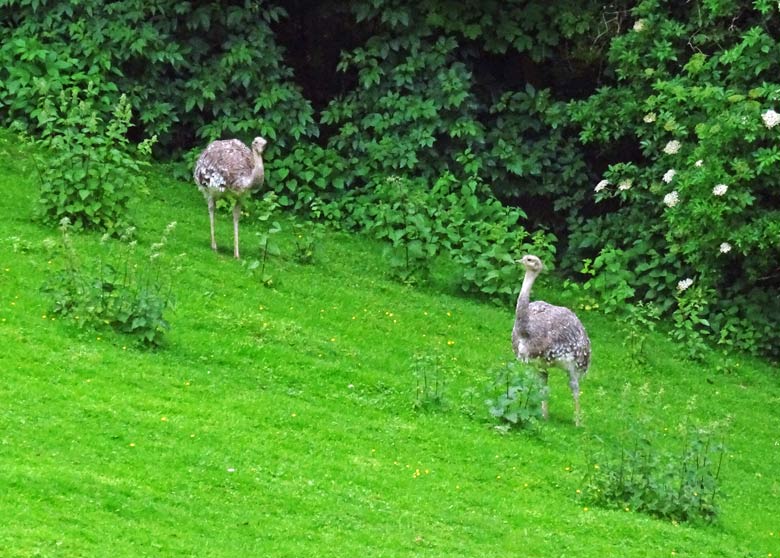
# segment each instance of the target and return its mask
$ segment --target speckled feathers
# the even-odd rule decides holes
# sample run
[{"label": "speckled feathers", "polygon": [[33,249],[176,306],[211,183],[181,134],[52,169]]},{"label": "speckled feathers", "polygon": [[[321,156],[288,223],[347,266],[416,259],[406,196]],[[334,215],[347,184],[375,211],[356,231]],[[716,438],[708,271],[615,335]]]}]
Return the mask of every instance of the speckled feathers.
[{"label": "speckled feathers", "polygon": [[206,195],[218,196],[227,192],[231,192],[240,195],[262,185],[264,177],[264,172],[261,155],[266,143],[264,139],[258,137],[253,141],[252,150],[239,140],[235,139],[214,141],[208,145],[198,158],[193,175],[196,183],[201,190]]}]

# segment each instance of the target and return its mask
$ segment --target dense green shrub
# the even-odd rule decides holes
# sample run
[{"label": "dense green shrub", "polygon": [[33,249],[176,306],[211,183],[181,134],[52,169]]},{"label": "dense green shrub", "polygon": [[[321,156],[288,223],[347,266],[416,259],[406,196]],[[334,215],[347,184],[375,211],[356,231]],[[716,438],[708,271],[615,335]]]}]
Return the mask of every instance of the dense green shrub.
[{"label": "dense green shrub", "polygon": [[57,95],[64,89],[90,81],[113,103],[124,93],[138,117],[138,137],[158,136],[162,148],[169,152],[222,137],[262,135],[269,140],[269,151],[289,147],[297,139],[318,134],[311,105],[292,81],[292,69],[282,61],[283,53],[270,27],[286,16],[284,8],[265,2],[206,2],[133,0],[107,3],[99,0],[86,0],[77,3],[52,0],[0,0],[0,115],[4,121],[23,121],[36,128],[38,124],[32,115],[42,100]]},{"label": "dense green shrub", "polygon": [[551,262],[555,253],[554,236],[541,230],[531,233],[520,223],[526,217],[521,210],[502,205],[476,176],[460,180],[450,173],[446,173],[430,185],[425,181],[392,176],[372,189],[343,199],[339,209],[330,212],[341,217],[340,225],[353,230],[367,232],[376,238],[388,241],[387,254],[392,276],[406,282],[415,282],[428,277],[436,258],[446,258],[451,262],[456,281],[462,291],[502,302],[508,302],[518,290],[522,279],[522,269],[515,261],[527,253],[534,253],[547,262]]},{"label": "dense green shrub", "polygon": [[759,0],[750,7],[738,2],[695,2],[675,7],[653,0],[639,2],[634,9],[620,17],[626,31],[612,41],[608,59],[616,80],[574,107],[573,118],[582,125],[581,140],[610,150],[603,162],[610,163],[593,195],[603,208],[601,214],[580,224],[572,234],[573,256],[603,259],[609,254],[612,265],[590,268],[597,274],[591,281],[615,281],[601,276],[620,270],[631,297],[651,301],[670,312],[677,308],[678,294],[695,284],[705,296],[696,312],[696,328],[676,319],[677,333],[701,336],[703,325],[717,341],[742,349],[778,354],[780,337],[776,325],[780,302],[761,295],[780,287],[780,209],[776,184],[780,179],[776,108],[780,101],[778,40],[767,31],[779,23],[775,5]]},{"label": "dense green shrub", "polygon": [[[432,1],[401,5],[394,2],[356,3],[353,8],[357,19],[376,31],[362,46],[342,54],[339,70],[357,74],[357,87],[331,102],[323,112],[322,123],[337,130],[327,143],[348,161],[353,183],[373,185],[389,174],[434,180],[448,171],[461,178],[477,175],[502,199],[523,202],[533,201],[535,207],[547,207],[543,215],[530,215],[535,224],[545,219],[561,226],[567,211],[582,202],[588,178],[584,160],[568,122],[566,104],[553,98],[549,89],[537,89],[528,81],[544,74],[534,65],[545,62],[567,38],[584,34],[588,27],[565,9],[542,8],[515,3],[482,5],[476,10],[446,2]],[[492,72],[518,71],[502,58],[512,52],[520,53],[528,74],[524,80],[502,80]]]},{"label": "dense green shrub", "polygon": [[50,99],[44,99],[35,114],[43,127],[41,143],[46,150],[46,157],[37,161],[40,183],[40,195],[37,214],[41,220],[51,225],[59,224],[65,217],[74,229],[93,229],[115,234],[127,227],[129,221],[127,211],[131,192],[143,187],[143,177],[139,174],[145,163],[140,158],[147,158],[155,137],[136,146],[130,146],[126,134],[130,126],[131,114],[129,103],[124,95],[119,98],[108,122],[104,121],[97,106],[100,102],[97,90],[90,85],[84,91],[74,86],[60,93],[58,106]]}]

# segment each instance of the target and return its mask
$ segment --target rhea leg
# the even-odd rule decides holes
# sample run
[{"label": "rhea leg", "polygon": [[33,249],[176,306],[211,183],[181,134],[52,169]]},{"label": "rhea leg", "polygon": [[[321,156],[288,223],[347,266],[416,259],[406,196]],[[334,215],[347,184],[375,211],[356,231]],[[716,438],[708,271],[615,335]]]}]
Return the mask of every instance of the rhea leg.
[{"label": "rhea leg", "polygon": [[577,427],[581,426],[581,413],[579,399],[579,394],[580,392],[578,379],[578,374],[574,371],[569,371],[569,384],[572,394],[574,401],[574,409],[575,417],[574,415],[575,425]]},{"label": "rhea leg", "polygon": [[217,251],[217,247],[215,239],[215,201],[213,197],[209,196],[208,195],[207,200],[209,214],[210,226],[210,230],[211,246],[212,250]]},{"label": "rhea leg", "polygon": [[239,260],[239,235],[238,228],[241,211],[241,206],[237,200],[233,207],[233,215],[234,237],[234,257]]},{"label": "rhea leg", "polygon": [[541,404],[541,410],[543,418],[546,420],[548,419],[548,401],[547,397],[548,375],[548,370],[539,370],[539,376],[542,383],[542,387],[544,392],[543,397]]}]

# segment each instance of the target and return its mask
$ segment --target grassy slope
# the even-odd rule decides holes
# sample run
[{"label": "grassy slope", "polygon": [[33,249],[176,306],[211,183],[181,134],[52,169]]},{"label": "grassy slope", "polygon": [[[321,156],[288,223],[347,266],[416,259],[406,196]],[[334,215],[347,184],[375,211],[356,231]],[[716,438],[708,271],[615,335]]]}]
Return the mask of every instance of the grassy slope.
[{"label": "grassy slope", "polygon": [[[627,373],[621,332],[610,318],[587,312],[581,316],[593,339],[594,363],[584,385],[585,429],[572,427],[570,396],[562,373],[552,377],[551,420],[539,436],[496,434],[482,418],[483,404],[462,398],[465,389],[482,385],[488,368],[508,358],[512,310],[402,286],[384,279],[380,247],[359,238],[327,234],[316,266],[301,266],[281,257],[271,263],[278,288],[264,288],[229,256],[229,217],[219,218],[220,256],[210,252],[205,204],[193,186],[157,175],[150,180],[151,190],[136,206],[142,244],[152,243],[171,219],[179,222],[168,249],[171,254],[186,253],[184,270],[172,278],[178,302],[166,348],[155,352],[135,350],[114,334],[80,334],[70,325],[47,315],[47,302],[38,291],[51,265],[40,241],[56,234],[29,221],[35,190],[30,159],[0,137],[0,187],[7,194],[0,208],[0,340],[0,472],[0,556],[45,556],[512,556],[763,556],[780,554],[778,374],[771,366],[746,359],[724,371],[682,362],[664,337],[652,336],[651,364],[641,373]],[[724,478],[721,525],[712,527],[677,525],[632,513],[585,509],[574,496],[584,474],[584,449],[591,434],[611,439],[626,418],[618,412],[624,383],[649,384],[658,427],[672,427],[683,419],[689,398],[698,394],[695,419],[734,415]],[[443,413],[415,413],[411,355],[444,351],[456,369],[447,393],[453,405]],[[75,242],[87,255],[100,252],[95,237],[81,236]],[[242,252],[252,258],[253,229],[244,226]],[[32,250],[14,253],[12,236],[29,240]],[[543,282],[535,294],[556,301],[553,285]],[[290,233],[279,239],[289,255]]]}]

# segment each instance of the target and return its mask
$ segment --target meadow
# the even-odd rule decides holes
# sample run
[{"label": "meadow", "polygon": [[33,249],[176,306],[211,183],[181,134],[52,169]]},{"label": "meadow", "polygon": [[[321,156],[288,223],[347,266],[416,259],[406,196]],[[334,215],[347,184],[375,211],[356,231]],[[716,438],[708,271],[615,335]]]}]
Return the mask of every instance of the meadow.
[{"label": "meadow", "polygon": [[[459,296],[445,276],[412,289],[389,278],[380,243],[329,229],[317,241],[312,264],[296,263],[294,217],[281,215],[282,231],[275,236],[280,252],[266,264],[274,282],[266,286],[250,268],[232,259],[231,224],[226,211],[218,217],[218,255],[209,249],[206,204],[192,183],[175,180],[164,166],[154,166],[132,206],[140,247],[153,244],[170,221],[178,223],[165,248],[170,267],[159,279],[170,283],[176,303],[162,347],[148,350],[111,331],[86,329],[51,314],[51,301],[40,288],[61,263],[44,245],[61,234],[31,220],[38,184],[30,150],[6,134],[0,138],[0,187],[5,195],[0,208],[0,371],[0,554],[5,558],[44,557],[425,556],[771,557],[780,555],[780,419],[780,377],[776,364],[712,349],[702,362],[688,362],[662,331],[647,333],[646,362],[636,364],[626,344],[627,326],[615,315],[586,309],[552,274],[542,275],[531,297],[574,307],[588,330],[594,348],[591,368],[583,383],[584,428],[574,428],[572,404],[564,373],[551,374],[550,420],[531,432],[501,432],[486,411],[483,390],[493,368],[512,359],[509,341],[514,308]],[[714,524],[663,520],[633,511],[596,508],[579,498],[589,467],[588,454],[599,440],[617,444],[626,423],[640,418],[671,448],[679,425],[729,419],[721,431],[727,448],[721,474],[720,515]],[[441,403],[426,410],[415,409],[417,383],[412,369],[416,355],[440,355],[446,363]],[[95,234],[73,234],[74,247],[85,260],[101,258],[107,248]],[[257,258],[259,225],[247,217],[241,228],[244,259]]]}]

